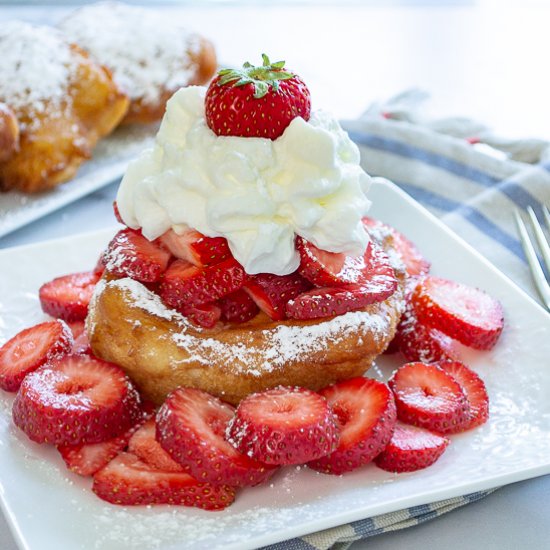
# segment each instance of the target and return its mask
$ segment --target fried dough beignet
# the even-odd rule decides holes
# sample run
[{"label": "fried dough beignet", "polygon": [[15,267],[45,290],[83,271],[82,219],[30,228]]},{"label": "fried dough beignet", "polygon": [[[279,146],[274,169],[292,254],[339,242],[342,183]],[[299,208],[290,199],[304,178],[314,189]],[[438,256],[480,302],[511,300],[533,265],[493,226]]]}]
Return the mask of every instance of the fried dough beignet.
[{"label": "fried dough beignet", "polygon": [[56,30],[19,23],[4,25],[0,31],[0,76],[0,101],[4,101],[14,111],[20,130],[19,150],[0,164],[0,189],[5,190],[15,189],[29,193],[40,192],[51,188],[71,178],[85,159],[90,158],[92,150],[98,140],[113,131],[128,110],[129,99],[113,81],[110,72],[93,61],[78,47],[67,43]]},{"label": "fried dough beignet", "polygon": [[19,127],[15,115],[7,105],[0,103],[0,162],[4,161],[11,157],[17,150],[19,146]]},{"label": "fried dough beignet", "polygon": [[358,311],[335,317],[310,321],[287,320],[274,322],[262,313],[247,323],[227,325],[217,330],[205,330],[192,325],[186,318],[163,305],[159,297],[140,283],[129,279],[114,279],[107,274],[97,287],[89,311],[87,329],[91,346],[95,355],[120,365],[134,381],[144,397],[161,404],[169,392],[179,386],[195,387],[217,396],[230,403],[236,404],[248,394],[281,385],[301,386],[316,390],[340,380],[362,375],[370,368],[374,359],[384,351],[393,337],[402,312],[403,296],[402,286],[387,300]]},{"label": "fried dough beignet", "polygon": [[164,113],[166,102],[178,88],[189,85],[199,85],[208,82],[215,72],[217,64],[215,51],[211,42],[197,34],[190,34],[167,14],[138,7],[110,2],[103,2],[78,9],[61,23],[60,28],[74,42],[89,52],[92,57],[111,70],[116,81],[130,96],[131,104],[123,123],[151,123],[159,120]]}]

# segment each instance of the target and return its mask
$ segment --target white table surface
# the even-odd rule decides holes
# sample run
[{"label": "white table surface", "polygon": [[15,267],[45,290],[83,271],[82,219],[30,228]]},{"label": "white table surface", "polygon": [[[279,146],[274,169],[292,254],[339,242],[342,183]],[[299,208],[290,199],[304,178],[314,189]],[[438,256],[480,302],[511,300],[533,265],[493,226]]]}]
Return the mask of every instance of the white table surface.
[{"label": "white table surface", "polygon": [[[502,134],[514,137],[536,136],[550,139],[550,124],[548,56],[550,49],[550,2],[524,2],[521,7],[494,10],[495,2],[488,1],[479,6],[383,7],[379,1],[361,6],[291,6],[256,8],[248,6],[193,6],[169,9],[178,17],[184,17],[190,26],[213,39],[222,62],[238,64],[245,60],[256,61],[264,50],[273,58],[284,59],[300,73],[311,89],[314,105],[331,110],[342,118],[356,117],[374,100],[384,98],[412,86],[425,88],[433,94],[432,114],[472,116],[490,124]],[[500,550],[528,548],[534,550],[550,548],[550,475],[505,487],[483,500],[416,527],[355,543],[352,550],[419,549],[441,548],[457,550],[467,547]],[[118,187],[114,184],[0,239],[0,249],[100,228],[113,224],[111,204]],[[66,13],[67,7],[0,7],[0,21],[17,18],[38,22],[53,22]],[[16,550],[16,545],[0,513],[0,550]]]}]

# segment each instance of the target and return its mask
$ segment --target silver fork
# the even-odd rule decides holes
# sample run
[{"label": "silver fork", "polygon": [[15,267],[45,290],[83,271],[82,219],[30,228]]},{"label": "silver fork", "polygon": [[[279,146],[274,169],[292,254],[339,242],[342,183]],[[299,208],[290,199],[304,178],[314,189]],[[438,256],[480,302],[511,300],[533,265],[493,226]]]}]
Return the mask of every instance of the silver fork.
[{"label": "silver fork", "polygon": [[[530,268],[534,283],[545,306],[550,312],[550,285],[546,278],[543,270],[523,219],[516,209],[514,214],[520,238],[525,255]],[[533,209],[529,206],[527,211],[531,227],[547,270],[550,274],[550,247],[541,225]],[[547,207],[543,206],[542,211],[548,232],[550,230],[550,213]]]}]

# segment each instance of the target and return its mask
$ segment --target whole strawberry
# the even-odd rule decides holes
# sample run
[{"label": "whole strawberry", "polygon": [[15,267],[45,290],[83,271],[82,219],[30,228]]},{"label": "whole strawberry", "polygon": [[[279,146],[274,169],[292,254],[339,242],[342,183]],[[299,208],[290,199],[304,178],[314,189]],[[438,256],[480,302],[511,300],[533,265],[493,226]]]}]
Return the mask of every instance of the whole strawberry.
[{"label": "whole strawberry", "polygon": [[262,54],[263,65],[258,67],[246,62],[241,69],[224,69],[220,71],[207,90],[205,102],[205,113],[207,124],[213,132],[220,136],[262,137],[274,140],[279,137],[294,118],[301,117],[307,121],[310,116],[311,103],[309,90],[300,77],[284,69],[284,61],[271,63],[266,54]]}]

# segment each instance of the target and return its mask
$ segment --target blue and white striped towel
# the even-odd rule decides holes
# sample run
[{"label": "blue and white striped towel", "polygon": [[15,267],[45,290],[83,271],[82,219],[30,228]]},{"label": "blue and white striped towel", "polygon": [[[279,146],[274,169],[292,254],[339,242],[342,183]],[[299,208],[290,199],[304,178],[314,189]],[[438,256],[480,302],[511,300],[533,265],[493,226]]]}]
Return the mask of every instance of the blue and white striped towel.
[{"label": "blue and white striped towel", "polygon": [[[358,120],[344,122],[343,126],[360,148],[363,166],[370,175],[383,176],[393,181],[444,222],[533,297],[537,300],[511,214],[515,206],[523,209],[531,205],[541,220],[541,204],[550,204],[550,143],[543,140],[507,140],[494,136],[482,124],[463,118],[454,118],[435,121],[423,121],[418,114],[419,103],[427,97],[415,90],[394,97],[383,105],[374,105]],[[356,540],[420,524],[490,494],[494,489],[366,519],[266,547],[270,550],[345,550]]]}]

